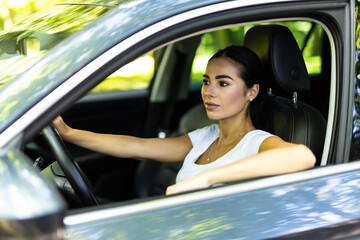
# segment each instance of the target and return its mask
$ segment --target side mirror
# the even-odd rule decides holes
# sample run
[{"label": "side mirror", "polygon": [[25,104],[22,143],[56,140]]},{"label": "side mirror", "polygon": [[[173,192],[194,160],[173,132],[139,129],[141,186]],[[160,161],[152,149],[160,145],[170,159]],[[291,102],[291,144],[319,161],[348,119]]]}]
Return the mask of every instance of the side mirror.
[{"label": "side mirror", "polygon": [[64,235],[64,225],[63,220],[65,213],[66,205],[63,199],[53,185],[40,175],[39,171],[33,167],[29,158],[19,151],[11,150],[0,151],[0,239],[63,239]]}]

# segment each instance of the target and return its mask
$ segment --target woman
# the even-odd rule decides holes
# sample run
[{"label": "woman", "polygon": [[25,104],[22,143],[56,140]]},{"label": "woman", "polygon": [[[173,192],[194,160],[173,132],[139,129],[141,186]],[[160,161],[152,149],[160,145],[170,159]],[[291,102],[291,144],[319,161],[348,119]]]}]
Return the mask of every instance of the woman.
[{"label": "woman", "polygon": [[60,117],[54,120],[54,125],[63,139],[88,149],[121,158],[145,159],[166,162],[175,162],[184,161],[183,165],[178,174],[176,184],[168,187],[166,194],[173,194],[198,189],[207,188],[216,184],[231,182],[251,178],[288,173],[303,170],[314,166],[316,159],[310,149],[303,145],[289,143],[271,134],[261,130],[257,130],[260,126],[262,112],[259,108],[265,95],[260,87],[262,76],[261,64],[255,53],[245,47],[231,46],[214,55],[209,61],[203,78],[202,97],[207,114],[210,119],[219,121],[219,123],[192,132],[186,135],[174,138],[158,139],[143,139],[129,136],[100,134],[74,129],[66,125]]}]

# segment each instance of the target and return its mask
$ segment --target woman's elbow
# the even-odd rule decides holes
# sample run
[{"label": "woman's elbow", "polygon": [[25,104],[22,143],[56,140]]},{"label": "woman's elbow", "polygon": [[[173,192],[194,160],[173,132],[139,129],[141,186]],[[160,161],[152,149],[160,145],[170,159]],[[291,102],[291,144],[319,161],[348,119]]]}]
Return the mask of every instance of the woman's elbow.
[{"label": "woman's elbow", "polygon": [[316,158],[312,151],[306,146],[301,144],[297,146],[298,150],[297,152],[297,156],[300,156],[300,159],[299,159],[301,162],[302,168],[305,169],[313,168],[314,167],[316,162]]}]

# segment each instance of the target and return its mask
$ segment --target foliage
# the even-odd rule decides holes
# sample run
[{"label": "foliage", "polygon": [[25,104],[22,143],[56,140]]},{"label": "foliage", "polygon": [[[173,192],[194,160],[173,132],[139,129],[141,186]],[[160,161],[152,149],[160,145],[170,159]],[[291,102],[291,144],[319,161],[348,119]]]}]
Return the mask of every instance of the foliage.
[{"label": "foliage", "polygon": [[93,4],[106,6],[111,7],[115,5],[118,5],[126,0],[0,0],[0,31],[9,28],[23,19],[38,11],[49,7],[55,4],[69,3],[74,4],[86,4],[88,5]]},{"label": "foliage", "polygon": [[25,18],[11,27],[0,32],[0,76],[1,78],[0,85],[10,80],[30,67],[37,61],[50,49],[56,45],[65,38],[89,24],[103,14],[111,9],[111,7],[103,6],[61,4],[59,5],[54,5],[43,10],[37,12]]},{"label": "foliage", "polygon": [[13,25],[31,14],[49,6],[55,3],[58,3],[65,0],[0,0],[0,30],[3,30],[9,28]]}]

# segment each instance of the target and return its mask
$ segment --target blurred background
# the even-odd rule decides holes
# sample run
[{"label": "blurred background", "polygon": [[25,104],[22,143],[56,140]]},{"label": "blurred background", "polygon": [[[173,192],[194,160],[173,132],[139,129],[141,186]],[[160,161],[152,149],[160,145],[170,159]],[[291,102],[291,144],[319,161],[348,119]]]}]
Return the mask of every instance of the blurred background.
[{"label": "blurred background", "polygon": [[0,31],[6,29],[10,27],[15,23],[35,12],[47,7],[55,3],[61,2],[65,0],[0,0]]}]

